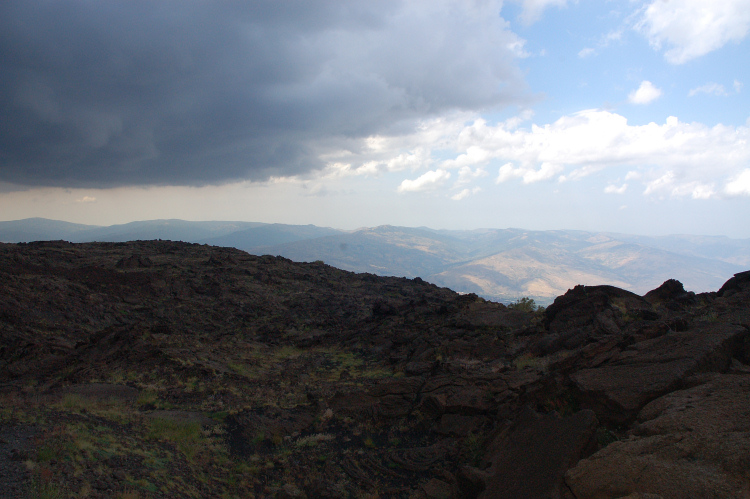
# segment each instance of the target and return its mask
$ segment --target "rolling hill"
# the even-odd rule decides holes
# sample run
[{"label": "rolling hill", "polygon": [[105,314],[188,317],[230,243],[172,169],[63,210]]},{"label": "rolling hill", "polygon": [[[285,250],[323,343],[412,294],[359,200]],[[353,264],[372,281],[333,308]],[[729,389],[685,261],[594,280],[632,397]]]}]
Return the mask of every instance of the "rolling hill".
[{"label": "rolling hill", "polygon": [[[473,231],[435,231],[429,229],[385,226],[358,230],[352,233],[262,248],[263,252],[284,256],[296,261],[322,260],[331,265],[351,271],[422,278],[430,282],[462,292],[472,292],[490,299],[507,302],[527,295],[544,304],[578,284],[609,284],[640,293],[653,289],[672,276],[684,283],[687,288],[698,292],[714,289],[721,285],[725,276],[744,270],[743,266],[715,258],[696,256],[700,251],[675,253],[656,247],[619,240],[610,235],[578,231],[526,231],[518,229],[489,229]],[[726,251],[737,261],[741,261],[741,251]]]},{"label": "rolling hill", "polygon": [[507,303],[527,295],[543,305],[578,284],[594,285],[609,284],[641,294],[670,278],[677,278],[690,290],[701,292],[717,289],[729,275],[745,270],[750,266],[750,241],[723,237],[675,235],[657,237],[569,230],[537,231],[514,229],[438,230],[423,227],[416,228],[385,226],[346,231],[309,225],[266,224],[250,222],[161,220],[143,221],[105,227],[91,226],[41,219],[0,222],[0,242],[11,242],[62,239],[74,242],[102,241],[109,242],[163,239],[233,247],[258,255],[271,254],[302,262],[321,261],[341,269],[385,276],[419,277],[427,281],[464,293],[474,293],[489,299]]}]

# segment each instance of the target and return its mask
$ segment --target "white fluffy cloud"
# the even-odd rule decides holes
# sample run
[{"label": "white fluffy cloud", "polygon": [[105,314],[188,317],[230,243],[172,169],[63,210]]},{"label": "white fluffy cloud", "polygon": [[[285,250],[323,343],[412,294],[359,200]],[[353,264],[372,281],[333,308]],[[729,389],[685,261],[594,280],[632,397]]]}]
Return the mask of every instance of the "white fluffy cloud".
[{"label": "white fluffy cloud", "polygon": [[507,163],[500,168],[496,183],[501,183],[514,178],[520,178],[527,184],[549,179],[554,177],[563,170],[562,166],[558,164],[549,162],[543,162],[538,169],[528,166],[514,167],[513,163]]},{"label": "white fluffy cloud", "polygon": [[[483,166],[495,161],[503,162],[496,179],[498,183],[519,179],[526,184],[545,180],[577,180],[608,168],[627,167],[631,169],[625,179],[643,183],[646,194],[653,194],[699,198],[714,196],[721,191],[714,186],[733,179],[750,164],[750,128],[719,125],[711,127],[698,123],[684,123],[671,116],[663,124],[629,125],[626,118],[618,114],[601,110],[586,110],[560,119],[553,123],[542,126],[533,125],[529,128],[509,130],[504,124],[492,126],[480,118],[461,131],[455,146],[460,154],[439,164],[445,170]],[[742,193],[746,176],[737,178],[728,193]],[[608,193],[624,188],[612,186]]]},{"label": "white fluffy cloud", "polygon": [[750,28],[750,0],[654,0],[644,10],[641,18],[636,26],[646,36],[653,47],[659,51],[664,44],[670,46],[664,54],[667,61],[673,64],[681,64],[720,48],[730,41],[738,42],[745,38]]},{"label": "white fluffy cloud", "polygon": [[412,192],[430,190],[440,186],[451,177],[450,172],[442,169],[436,169],[438,170],[428,171],[416,179],[412,180],[404,179],[397,189],[398,192]]},{"label": "white fluffy cloud", "polygon": [[662,90],[654,86],[650,81],[645,80],[640,84],[639,88],[631,92],[628,96],[629,103],[637,104],[647,104],[659,98],[662,94]]},{"label": "white fluffy cloud", "polygon": [[372,177],[378,177],[387,172],[397,172],[407,170],[416,171],[430,168],[434,162],[431,151],[442,149],[453,149],[455,140],[468,121],[476,117],[472,114],[458,112],[432,119],[422,121],[412,133],[402,133],[390,136],[382,135],[372,136],[365,139],[352,139],[341,148],[320,155],[319,159],[326,163],[326,169],[322,172],[323,176],[338,177],[361,175]]},{"label": "white fluffy cloud", "polygon": [[745,169],[725,186],[725,193],[731,196],[746,195],[750,195],[750,168]]},{"label": "white fluffy cloud", "polygon": [[624,178],[628,192],[640,184],[647,195],[701,198],[744,194],[748,175],[738,175],[750,166],[750,125],[735,127],[721,124],[711,127],[698,123],[686,123],[673,116],[662,122],[631,126],[623,115],[607,111],[592,109],[565,116],[550,124],[527,124],[533,114],[527,113],[493,125],[479,117],[460,114],[423,123],[413,135],[372,138],[366,147],[340,153],[336,162],[330,162],[326,175],[343,176],[405,171],[425,172],[416,178],[403,180],[397,190],[402,193],[424,191],[447,187],[448,179],[456,179],[451,187],[460,190],[453,198],[462,199],[470,194],[462,189],[470,189],[486,176],[488,167],[498,164],[496,183],[518,180],[525,184],[543,181],[576,181],[606,169],[616,169],[618,173],[600,188],[609,193],[623,193],[626,186],[619,181],[624,168],[630,170]]}]

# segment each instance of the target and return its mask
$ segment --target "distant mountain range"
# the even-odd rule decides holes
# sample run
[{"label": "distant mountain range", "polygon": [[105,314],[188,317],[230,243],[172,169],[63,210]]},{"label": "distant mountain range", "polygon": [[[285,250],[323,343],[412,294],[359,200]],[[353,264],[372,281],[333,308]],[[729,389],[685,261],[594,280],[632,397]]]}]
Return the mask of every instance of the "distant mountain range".
[{"label": "distant mountain range", "polygon": [[73,242],[114,242],[161,239],[233,247],[255,254],[273,254],[299,261],[321,260],[330,265],[350,271],[396,276],[415,277],[465,293],[471,292],[493,300],[507,302],[526,295],[545,305],[577,284],[595,285],[609,284],[643,294],[670,278],[677,278],[690,290],[698,292],[717,290],[731,274],[750,269],[750,239],[731,239],[726,237],[674,235],[658,237],[578,231],[532,231],[517,229],[441,230],[387,226],[346,231],[309,225],[268,224],[249,222],[192,222],[180,220],[152,220],[105,227],[34,218],[0,223],[0,242],[24,242],[61,239]]}]

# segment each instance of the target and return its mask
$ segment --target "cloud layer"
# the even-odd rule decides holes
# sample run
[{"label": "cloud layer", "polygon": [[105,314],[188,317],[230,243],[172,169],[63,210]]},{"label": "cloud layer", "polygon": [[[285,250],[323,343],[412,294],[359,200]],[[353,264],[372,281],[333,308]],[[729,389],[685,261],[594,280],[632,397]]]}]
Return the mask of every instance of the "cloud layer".
[{"label": "cloud layer", "polygon": [[[459,170],[459,179],[453,187],[464,187],[474,178],[481,177],[489,165],[499,164],[496,184],[520,179],[524,185],[547,180],[566,181],[578,180],[612,169],[605,193],[624,193],[628,185],[616,180],[628,171],[626,180],[643,184],[643,194],[701,199],[725,195],[732,196],[749,194],[747,167],[750,163],[750,128],[719,125],[711,127],[698,123],[685,123],[671,116],[663,124],[630,125],[625,117],[613,112],[593,109],[563,117],[551,124],[518,128],[519,123],[529,116],[492,125],[479,117],[458,131],[441,123],[439,130],[450,130],[452,135],[438,142],[455,151],[453,159],[424,161],[426,166],[436,164],[436,168],[413,180],[405,180],[398,189],[402,192],[423,190],[445,184],[452,170]],[[420,153],[426,158],[432,153],[423,147]],[[471,191],[461,191],[465,197]]]},{"label": "cloud layer", "polygon": [[655,0],[644,8],[643,14],[637,26],[646,36],[653,47],[660,50],[664,44],[669,47],[664,54],[667,61],[673,64],[681,64],[720,48],[729,42],[738,42],[747,36],[750,26],[750,0],[681,0],[677,1]]},{"label": "cloud layer", "polygon": [[450,112],[479,110],[521,101],[525,88],[515,60],[524,42],[510,32],[500,14],[502,1],[474,2],[439,0],[426,9],[418,2],[314,1],[286,4],[273,1],[237,2],[174,0],[146,3],[117,0],[107,2],[6,0],[0,8],[0,180],[23,185],[84,186],[148,185],[196,185],[301,174],[324,167],[326,155],[342,149],[366,148],[367,136],[410,134],[418,122]]},{"label": "cloud layer", "polygon": [[428,171],[416,179],[412,180],[406,179],[398,187],[398,192],[414,192],[418,191],[431,190],[438,187],[450,178],[451,174],[445,170],[440,169],[432,171]]}]

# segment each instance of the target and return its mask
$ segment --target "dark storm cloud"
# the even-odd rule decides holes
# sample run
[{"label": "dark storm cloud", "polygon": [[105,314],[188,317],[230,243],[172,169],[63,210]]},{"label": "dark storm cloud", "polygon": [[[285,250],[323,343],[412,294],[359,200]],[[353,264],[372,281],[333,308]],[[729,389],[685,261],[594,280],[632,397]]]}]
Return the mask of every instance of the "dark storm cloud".
[{"label": "dark storm cloud", "polygon": [[499,16],[500,3],[455,1],[411,2],[385,1],[169,1],[49,1],[5,0],[0,3],[0,180],[21,185],[102,186],[161,184],[194,185],[304,173],[324,166],[317,156],[340,140],[352,140],[373,134],[406,132],[417,120],[455,109],[478,109],[505,104],[518,97],[522,85],[510,47],[517,40]]}]

